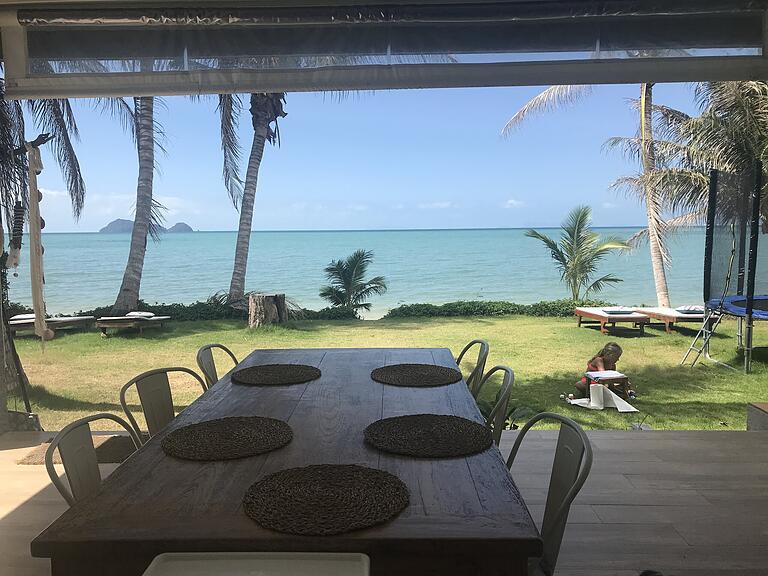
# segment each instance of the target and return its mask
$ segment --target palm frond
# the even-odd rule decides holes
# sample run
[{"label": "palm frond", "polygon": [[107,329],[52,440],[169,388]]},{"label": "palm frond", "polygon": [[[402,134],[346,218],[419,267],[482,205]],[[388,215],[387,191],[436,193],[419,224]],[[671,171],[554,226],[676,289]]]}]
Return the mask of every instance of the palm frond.
[{"label": "palm frond", "polygon": [[221,145],[223,156],[223,167],[222,172],[224,183],[231,200],[237,209],[242,198],[243,188],[243,182],[239,174],[241,155],[241,148],[238,136],[239,115],[242,109],[242,104],[240,99],[237,95],[223,94],[218,96],[218,104],[217,108],[220,118],[220,129]]},{"label": "palm frond", "polygon": [[71,201],[73,216],[78,219],[83,208],[86,190],[79,163],[72,141],[78,137],[78,131],[74,116],[67,100],[45,99],[27,101],[29,109],[37,126],[43,131],[49,133],[53,136],[51,143],[53,153],[60,167]]},{"label": "palm frond", "polygon": [[94,108],[103,113],[105,113],[118,120],[120,125],[126,133],[130,135],[134,144],[136,143],[137,135],[136,117],[133,109],[124,98],[98,98],[93,101]]},{"label": "palm frond", "polygon": [[165,212],[168,209],[153,197],[150,213],[149,234],[153,241],[157,242],[161,239],[161,235],[165,230],[163,226],[165,222]]},{"label": "palm frond", "polygon": [[505,125],[502,130],[502,136],[507,137],[515,131],[528,117],[549,112],[573,105],[592,92],[592,86],[586,85],[555,85],[548,88],[529,101],[519,110],[514,115]]}]

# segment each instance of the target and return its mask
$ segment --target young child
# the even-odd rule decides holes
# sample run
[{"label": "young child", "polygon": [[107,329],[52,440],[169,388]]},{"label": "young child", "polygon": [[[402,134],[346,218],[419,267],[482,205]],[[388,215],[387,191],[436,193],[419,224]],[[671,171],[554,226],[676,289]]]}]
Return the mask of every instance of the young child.
[{"label": "young child", "polygon": [[[593,371],[616,370],[616,365],[622,354],[622,349],[616,342],[609,342],[588,362],[586,371]],[[614,381],[608,386],[612,391],[617,393],[626,398],[634,398],[635,394],[630,388],[628,379],[624,381]],[[589,386],[595,382],[585,375],[580,381],[575,384],[576,388],[586,397],[589,392]]]}]

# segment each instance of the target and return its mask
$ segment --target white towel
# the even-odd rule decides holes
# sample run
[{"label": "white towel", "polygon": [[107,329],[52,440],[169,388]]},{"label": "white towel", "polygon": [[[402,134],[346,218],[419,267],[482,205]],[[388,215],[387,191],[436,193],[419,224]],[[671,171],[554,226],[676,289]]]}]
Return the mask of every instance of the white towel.
[{"label": "white towel", "polygon": [[590,398],[567,400],[569,404],[575,405],[595,410],[601,410],[605,408],[614,408],[621,413],[630,412],[638,412],[638,410],[610,390],[599,384],[592,384],[590,387]]}]

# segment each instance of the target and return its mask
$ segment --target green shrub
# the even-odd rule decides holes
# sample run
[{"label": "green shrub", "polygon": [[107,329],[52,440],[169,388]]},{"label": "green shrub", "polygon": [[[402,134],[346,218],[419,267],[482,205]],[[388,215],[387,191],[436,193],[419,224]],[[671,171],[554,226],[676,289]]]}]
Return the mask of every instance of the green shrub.
[{"label": "green shrub", "polygon": [[[234,319],[247,320],[248,310],[236,309],[214,298],[207,301],[199,301],[189,304],[172,303],[172,304],[160,303],[148,304],[140,299],[137,310],[151,312],[159,316],[170,316],[173,320],[184,321]],[[97,317],[106,316],[111,316],[111,305],[84,311],[79,311],[75,315],[88,315]]]},{"label": "green shrub", "polygon": [[8,302],[7,314],[9,318],[16,315],[21,314],[30,314],[34,312],[32,308],[23,304],[16,302]]},{"label": "green shrub", "polygon": [[607,302],[594,300],[577,303],[571,300],[563,299],[564,300],[543,301],[532,304],[519,304],[503,301],[458,301],[440,305],[428,304],[418,304],[402,305],[391,310],[387,313],[386,318],[428,317],[482,316],[524,315],[542,317],[567,317],[572,316],[576,306],[606,306],[611,304]]},{"label": "green shrub", "polygon": [[318,311],[303,309],[299,315],[297,315],[299,319],[314,320],[354,320],[359,319],[355,310],[348,307],[327,307]]}]

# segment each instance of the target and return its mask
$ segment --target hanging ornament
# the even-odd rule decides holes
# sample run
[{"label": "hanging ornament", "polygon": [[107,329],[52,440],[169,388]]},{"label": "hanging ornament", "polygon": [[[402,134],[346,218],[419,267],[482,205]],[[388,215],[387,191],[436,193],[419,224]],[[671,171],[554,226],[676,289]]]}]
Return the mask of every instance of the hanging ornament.
[{"label": "hanging ornament", "polygon": [[[10,246],[9,254],[7,264],[9,268],[17,268],[20,261],[20,253],[22,245],[24,221],[25,219],[25,210],[21,201],[16,201],[13,212],[13,221],[12,232],[9,246]],[[17,277],[17,272],[13,274]]]}]

